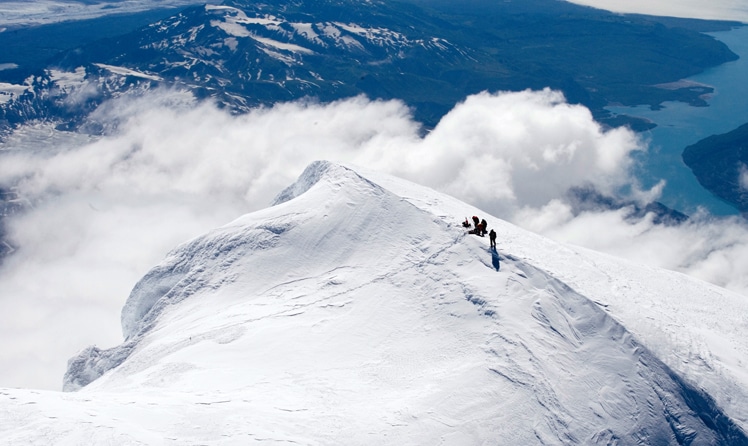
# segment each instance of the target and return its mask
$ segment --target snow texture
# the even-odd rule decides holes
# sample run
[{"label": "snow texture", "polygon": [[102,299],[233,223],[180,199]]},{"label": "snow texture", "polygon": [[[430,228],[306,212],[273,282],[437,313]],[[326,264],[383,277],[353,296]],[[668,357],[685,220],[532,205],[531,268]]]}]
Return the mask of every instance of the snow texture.
[{"label": "snow texture", "polygon": [[99,63],[93,64],[99,67],[114,73],[125,76],[132,76],[157,81],[164,80],[157,76],[151,75],[126,68],[113,66]]},{"label": "snow texture", "polygon": [[[722,324],[711,324],[712,315],[693,309],[709,295],[730,309],[745,308],[737,295],[674,273],[643,268],[619,260],[561,245],[517,228],[453,198],[395,178],[318,161],[277,197],[272,207],[245,216],[176,248],[135,286],[121,313],[125,343],[108,351],[90,347],[71,360],[65,380],[68,393],[0,389],[0,442],[65,444],[124,443],[231,444],[258,443],[345,444],[731,444],[748,444],[745,432],[748,379],[715,353],[694,361],[693,343],[730,340],[735,319],[721,317]],[[484,216],[498,234],[499,252],[488,249],[488,239],[468,234],[459,224],[470,215]],[[678,320],[692,323],[688,344],[661,335],[663,327]],[[669,320],[662,318],[662,305],[670,302],[671,293],[690,304]],[[650,286],[663,298],[639,303],[631,292],[647,297]],[[736,342],[733,360],[746,360],[745,340]]]}]

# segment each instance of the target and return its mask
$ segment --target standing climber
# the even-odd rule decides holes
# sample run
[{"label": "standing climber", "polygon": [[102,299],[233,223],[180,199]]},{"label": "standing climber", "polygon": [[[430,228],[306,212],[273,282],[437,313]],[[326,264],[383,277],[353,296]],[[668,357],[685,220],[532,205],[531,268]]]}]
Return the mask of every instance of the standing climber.
[{"label": "standing climber", "polygon": [[490,232],[489,231],[490,247],[493,248],[495,251],[496,247],[496,233],[492,228]]},{"label": "standing climber", "polygon": [[481,223],[481,229],[480,236],[485,236],[485,235],[487,232],[487,223],[485,219],[482,219],[480,225]]},{"label": "standing climber", "polygon": [[479,224],[479,218],[477,216],[473,216],[472,219],[474,223],[474,227],[477,231]]}]

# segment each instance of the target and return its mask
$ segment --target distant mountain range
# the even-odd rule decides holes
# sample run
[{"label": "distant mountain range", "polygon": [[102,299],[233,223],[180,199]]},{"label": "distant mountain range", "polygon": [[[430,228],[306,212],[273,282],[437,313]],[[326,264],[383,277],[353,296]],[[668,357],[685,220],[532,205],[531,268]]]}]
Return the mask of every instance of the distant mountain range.
[{"label": "distant mountain range", "polygon": [[618,15],[554,0],[494,2],[486,0],[412,2],[329,0],[251,2],[228,0],[221,5],[195,6],[116,37],[107,27],[97,31],[96,23],[110,23],[111,17],[89,21],[73,46],[40,61],[22,53],[43,49],[46,33],[59,35],[59,24],[25,30],[23,42],[6,33],[0,33],[0,41],[16,59],[0,61],[0,129],[8,130],[27,121],[48,120],[67,128],[94,133],[107,131],[86,118],[106,99],[129,94],[142,94],[155,87],[185,88],[200,98],[209,98],[238,113],[259,105],[308,97],[326,101],[364,93],[372,98],[401,99],[412,107],[416,118],[429,127],[467,95],[485,90],[561,89],[570,102],[587,105],[599,121],[612,125],[629,124],[641,130],[652,123],[611,116],[602,108],[610,103],[658,105],[665,100],[679,100],[702,106],[703,87],[663,88],[656,86],[676,81],[736,58],[726,46],[699,31],[725,28],[728,23]]}]

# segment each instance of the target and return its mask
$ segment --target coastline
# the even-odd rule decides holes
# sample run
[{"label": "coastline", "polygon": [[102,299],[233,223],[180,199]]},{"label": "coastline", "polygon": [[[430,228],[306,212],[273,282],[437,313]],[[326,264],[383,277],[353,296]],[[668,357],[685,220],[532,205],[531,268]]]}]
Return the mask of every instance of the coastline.
[{"label": "coastline", "polygon": [[693,213],[704,208],[714,215],[737,215],[739,211],[703,187],[682,159],[682,152],[688,147],[710,136],[729,132],[748,122],[748,86],[744,81],[748,76],[748,26],[740,26],[728,31],[705,33],[726,44],[740,58],[715,67],[697,75],[672,83],[665,84],[665,87],[686,86],[690,88],[713,88],[705,97],[706,106],[696,106],[680,102],[665,102],[659,110],[648,106],[609,106],[605,108],[615,116],[629,116],[653,122],[657,127],[640,133],[643,138],[649,141],[649,152],[639,157],[641,166],[636,175],[645,187],[652,187],[663,178],[667,183],[660,200],[666,205],[686,213]]}]

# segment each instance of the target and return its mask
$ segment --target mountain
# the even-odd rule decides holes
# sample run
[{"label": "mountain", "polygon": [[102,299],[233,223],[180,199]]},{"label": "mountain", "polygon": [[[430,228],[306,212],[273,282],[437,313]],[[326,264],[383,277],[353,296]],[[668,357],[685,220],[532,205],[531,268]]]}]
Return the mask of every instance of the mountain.
[{"label": "mountain", "polygon": [[[266,209],[250,214],[176,248],[135,286],[122,311],[123,344],[105,351],[91,346],[70,361],[65,380],[66,393],[12,389],[0,389],[0,429],[4,443],[103,444],[198,444],[277,443],[328,444],[748,444],[748,376],[744,373],[748,350],[744,335],[745,299],[725,290],[675,273],[653,269],[550,241],[517,228],[453,198],[396,178],[324,162],[315,162]],[[473,214],[485,217],[498,233],[499,253],[490,251],[486,239],[468,234],[459,222]]]},{"label": "mountain", "polygon": [[714,195],[736,208],[744,215],[748,215],[748,180],[744,179],[748,163],[748,123],[727,133],[719,135],[713,135],[685,148],[682,155],[684,162],[692,171],[702,186]]},{"label": "mountain", "polygon": [[614,197],[602,194],[593,188],[585,187],[576,187],[569,190],[566,194],[572,209],[573,215],[578,215],[583,212],[603,210],[618,210],[626,208],[631,210],[626,218],[630,221],[638,221],[647,217],[647,215],[651,216],[653,222],[658,225],[673,226],[677,226],[688,221],[689,217],[681,212],[671,209],[659,202],[652,202],[648,203],[643,206],[636,202],[631,200],[624,200]]},{"label": "mountain", "polygon": [[[118,37],[102,30],[102,38],[52,56],[45,65],[36,60],[26,66],[17,60],[0,60],[5,69],[0,70],[0,127],[7,130],[22,123],[42,119],[59,123],[62,128],[98,133],[107,131],[92,113],[105,100],[128,94],[144,94],[156,87],[185,89],[240,113],[253,107],[307,97],[325,101],[361,94],[374,98],[401,99],[413,108],[416,119],[430,126],[466,96],[482,91],[554,88],[563,91],[570,102],[587,105],[599,120],[611,125],[628,124],[641,129],[653,124],[631,118],[612,118],[603,108],[610,103],[660,105],[663,101],[676,100],[706,106],[702,96],[711,90],[698,87],[666,88],[662,86],[737,58],[725,45],[699,31],[725,28],[729,23],[623,16],[554,0],[525,0],[521,2],[498,2],[478,0],[456,4],[452,2],[412,2],[333,0],[307,0],[258,2],[227,0],[221,5],[196,6]],[[14,49],[8,55],[22,59],[35,47],[17,48],[29,41],[48,41],[51,27],[39,27],[34,39],[0,40]]]}]

